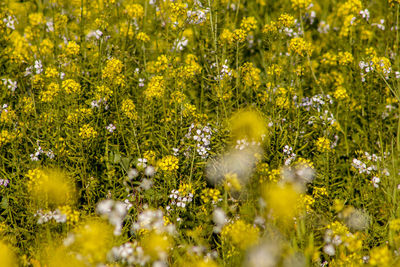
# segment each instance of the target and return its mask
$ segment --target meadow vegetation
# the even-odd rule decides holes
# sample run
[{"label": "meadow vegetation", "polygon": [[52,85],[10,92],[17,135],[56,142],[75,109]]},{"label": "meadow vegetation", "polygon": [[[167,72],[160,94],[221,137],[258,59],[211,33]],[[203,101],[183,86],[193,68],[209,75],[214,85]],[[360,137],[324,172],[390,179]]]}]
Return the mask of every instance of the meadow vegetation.
[{"label": "meadow vegetation", "polygon": [[41,0],[21,1],[3,0],[0,4],[0,266],[155,266],[191,266],[195,267],[238,266],[254,267],[291,266],[400,266],[400,101],[399,0],[124,0]]}]

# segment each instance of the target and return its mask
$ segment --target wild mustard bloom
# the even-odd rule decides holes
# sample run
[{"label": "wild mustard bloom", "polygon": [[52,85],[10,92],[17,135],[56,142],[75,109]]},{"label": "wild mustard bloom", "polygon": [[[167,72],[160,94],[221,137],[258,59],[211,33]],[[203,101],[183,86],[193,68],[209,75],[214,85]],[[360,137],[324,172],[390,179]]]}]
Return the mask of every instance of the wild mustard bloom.
[{"label": "wild mustard bloom", "polygon": [[73,251],[75,251],[82,255],[84,261],[86,261],[94,265],[102,263],[106,261],[107,253],[111,248],[113,244],[113,231],[112,226],[105,222],[98,219],[91,219],[80,225],[75,229],[70,237],[71,240],[67,242],[67,247]]},{"label": "wild mustard bloom", "polygon": [[79,131],[79,136],[83,139],[94,139],[98,134],[96,130],[91,126],[88,124],[86,124],[82,126]]},{"label": "wild mustard bloom", "polygon": [[248,139],[246,140],[259,142],[265,136],[266,132],[265,121],[256,111],[252,110],[241,110],[233,115],[230,121],[230,126],[232,135],[235,140]]},{"label": "wild mustard bloom", "polygon": [[9,267],[16,267],[18,266],[18,262],[15,256],[15,254],[13,250],[11,249],[9,245],[2,241],[0,241],[0,266]]},{"label": "wild mustard bloom", "polygon": [[266,203],[268,208],[272,214],[274,218],[280,221],[285,222],[289,222],[298,214],[300,210],[298,209],[301,197],[299,193],[292,185],[288,184],[280,185],[276,184],[274,185],[266,185],[263,190],[263,197]]},{"label": "wild mustard bloom", "polygon": [[71,79],[67,79],[62,82],[62,89],[68,94],[79,94],[81,89],[81,88],[80,84],[75,81]]},{"label": "wild mustard bloom", "polygon": [[340,100],[344,100],[349,98],[348,93],[347,95],[347,90],[342,86],[338,86],[340,87],[337,87],[334,93],[334,95],[335,99]]},{"label": "wild mustard bloom", "polygon": [[151,258],[153,260],[165,260],[167,257],[172,245],[172,241],[170,237],[166,234],[162,233],[157,233],[153,231],[152,232],[146,233],[143,237],[141,241],[141,244],[143,248],[145,254]]},{"label": "wild mustard bloom", "polygon": [[157,98],[161,98],[164,94],[165,90],[165,82],[163,76],[156,76],[152,77],[148,84],[148,85],[144,93],[147,99]]},{"label": "wild mustard bloom", "polygon": [[65,52],[66,56],[73,57],[78,55],[80,51],[80,46],[74,41],[70,41],[65,48]]},{"label": "wild mustard bloom", "polygon": [[388,247],[386,246],[382,246],[380,247],[375,247],[371,249],[370,253],[369,264],[372,266],[390,266],[391,258],[391,253]]},{"label": "wild mustard bloom", "polygon": [[127,98],[128,99],[124,99],[121,105],[121,110],[124,115],[130,119],[135,120],[137,119],[137,113],[135,107],[135,106],[132,100]]},{"label": "wild mustard bloom", "polygon": [[312,50],[311,44],[307,42],[301,37],[296,37],[290,40],[289,48],[289,52],[290,51],[302,57],[311,54]]},{"label": "wild mustard bloom", "polygon": [[44,91],[42,91],[40,97],[41,101],[48,103],[48,102],[52,102],[59,93],[60,92],[60,88],[58,84],[59,83],[52,82],[46,87],[48,88]]},{"label": "wild mustard bloom", "polygon": [[331,145],[330,140],[324,137],[319,137],[315,144],[318,151],[321,152],[327,152],[331,151]]},{"label": "wild mustard bloom", "polygon": [[179,167],[178,162],[179,164],[179,159],[174,156],[171,155],[163,157],[158,164],[158,166],[161,170],[169,172],[178,170]]},{"label": "wild mustard bloom", "polygon": [[31,170],[30,169],[26,175],[28,179],[27,186],[32,198],[35,200],[37,200],[39,205],[46,205],[41,207],[54,206],[67,205],[74,201],[74,188],[72,183],[69,177],[62,172],[58,170],[43,169],[38,168]]},{"label": "wild mustard bloom", "polygon": [[258,243],[259,237],[259,229],[251,225],[240,219],[232,223],[226,225],[222,228],[221,235],[222,240],[228,244],[230,244],[239,249],[245,250],[254,245]]},{"label": "wild mustard bloom", "polygon": [[217,189],[210,188],[206,188],[202,190],[201,198],[205,204],[206,203],[212,202],[214,204],[218,202],[221,194],[219,190]]},{"label": "wild mustard bloom", "polygon": [[134,19],[140,19],[142,18],[144,14],[144,10],[142,6],[139,4],[130,4],[132,5],[127,5],[124,11],[128,16],[129,18]]},{"label": "wild mustard bloom", "polygon": [[281,27],[286,27],[288,28],[293,26],[295,22],[295,21],[294,17],[288,14],[284,13],[283,14],[282,13],[278,19],[278,22]]},{"label": "wild mustard bloom", "polygon": [[146,43],[150,41],[150,37],[145,33],[144,32],[140,32],[136,35],[136,39],[143,42],[144,43]]},{"label": "wild mustard bloom", "polygon": [[291,0],[292,8],[296,10],[304,10],[310,6],[311,2],[311,0]]},{"label": "wild mustard bloom", "polygon": [[241,23],[239,27],[247,32],[249,32],[256,29],[257,27],[257,22],[255,18],[253,17],[247,17],[243,18]]}]

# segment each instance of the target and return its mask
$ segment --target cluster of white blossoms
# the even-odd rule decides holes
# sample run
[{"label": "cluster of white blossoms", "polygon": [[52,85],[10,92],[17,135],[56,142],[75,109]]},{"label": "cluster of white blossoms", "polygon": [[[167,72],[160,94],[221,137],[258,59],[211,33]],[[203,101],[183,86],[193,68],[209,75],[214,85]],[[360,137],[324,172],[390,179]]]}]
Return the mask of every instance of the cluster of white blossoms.
[{"label": "cluster of white blossoms", "polygon": [[192,10],[187,11],[187,16],[189,25],[190,24],[200,24],[206,21],[207,19],[207,14],[209,13],[209,9],[207,7],[206,9],[202,9]]},{"label": "cluster of white blossoms", "polygon": [[139,244],[135,241],[133,242],[127,242],[121,245],[122,246],[113,247],[110,252],[108,256],[109,259],[115,261],[120,261],[129,265],[130,266],[143,266],[150,261],[150,256],[146,255],[142,247],[138,245]]},{"label": "cluster of white blossoms", "polygon": [[127,203],[118,201],[110,200],[112,199],[108,199],[102,201],[98,203],[96,209],[97,213],[108,219],[109,223],[113,225],[115,227],[114,231],[114,235],[121,235],[122,225],[125,217],[129,209],[132,205],[127,205]]},{"label": "cluster of white blossoms", "polygon": [[58,223],[65,223],[67,220],[67,216],[59,211],[61,210],[56,209],[55,211],[51,211],[43,212],[42,210],[38,210],[35,214],[34,216],[39,218],[38,219],[37,223],[40,224],[46,223],[52,220],[53,220]]},{"label": "cluster of white blossoms", "polygon": [[170,196],[169,194],[170,201],[171,199],[170,205],[169,205],[165,208],[168,210],[173,209],[174,205],[175,206],[179,208],[185,208],[193,199],[193,194],[191,193],[186,194],[181,192],[178,190],[174,189],[175,190],[172,190]]},{"label": "cluster of white blossoms", "polygon": [[283,152],[285,156],[285,163],[283,163],[287,166],[291,164],[296,158],[297,155],[294,153],[293,152],[293,148],[287,145],[285,145],[283,151]]},{"label": "cluster of white blossoms", "polygon": [[318,94],[311,97],[312,98],[306,97],[302,98],[300,102],[295,104],[296,107],[303,107],[308,111],[310,111],[310,109],[314,109],[320,112],[322,111],[325,105],[329,104],[333,104],[333,101],[331,96],[329,95]]},{"label": "cluster of white blossoms", "polygon": [[155,231],[158,233],[163,233],[174,234],[175,232],[175,226],[172,224],[167,224],[164,218],[163,212],[160,210],[156,210],[148,209],[146,208],[143,212],[138,215],[138,219],[132,226],[132,230],[136,231],[143,230]]},{"label": "cluster of white blossoms", "polygon": [[[375,188],[378,188],[381,180],[380,176],[385,175],[383,176],[388,176],[390,175],[389,171],[385,168],[379,172],[377,164],[379,162],[382,160],[382,157],[378,156],[375,154],[369,154],[368,152],[364,152],[362,156],[362,160],[355,158],[353,158],[351,165],[359,174],[372,175],[371,182]],[[384,153],[383,158],[386,158],[389,154],[390,153]]]},{"label": "cluster of white blossoms", "polygon": [[[210,149],[210,142],[212,134],[212,128],[207,125],[203,127],[199,125],[196,125],[192,123],[190,127],[189,128],[188,132],[185,136],[186,139],[195,141],[196,153],[204,159],[208,157]],[[191,151],[186,150],[185,152],[186,156],[189,156],[190,152]]]},{"label": "cluster of white blossoms", "polygon": [[34,161],[39,161],[40,155],[44,154],[50,159],[54,159],[55,156],[52,150],[50,150],[44,151],[40,145],[40,143],[41,142],[37,141],[37,148],[35,148],[35,153],[31,154],[30,155],[31,160]]},{"label": "cluster of white blossoms", "polygon": [[17,81],[14,81],[10,79],[3,78],[2,81],[3,85],[7,87],[12,92],[14,92],[17,88]]},{"label": "cluster of white blossoms", "polygon": [[93,100],[91,103],[91,107],[92,109],[96,108],[100,108],[102,107],[105,109],[103,110],[108,110],[109,106],[108,107],[107,100],[105,98],[101,98],[97,100]]},{"label": "cluster of white blossoms", "polygon": [[12,30],[15,30],[15,24],[19,23],[18,22],[15,16],[11,15],[9,15],[3,19],[3,21],[6,25],[6,27]]},{"label": "cluster of white blossoms", "polygon": [[35,74],[39,74],[43,72],[43,66],[41,60],[39,59],[34,62],[34,65],[27,68],[26,68],[25,72],[25,76],[27,76]]},{"label": "cluster of white blossoms", "polygon": [[[226,60],[225,60],[220,69],[220,73],[215,77],[215,80],[219,81],[225,79],[223,78],[227,78],[230,79],[232,76],[232,69],[230,69],[228,65],[228,61]],[[217,68],[217,63],[210,64],[212,69]]]},{"label": "cluster of white blossoms", "polygon": [[243,150],[248,148],[251,147],[256,146],[260,146],[260,142],[253,141],[249,141],[245,138],[243,139],[236,140],[236,142],[235,149],[239,150]]}]

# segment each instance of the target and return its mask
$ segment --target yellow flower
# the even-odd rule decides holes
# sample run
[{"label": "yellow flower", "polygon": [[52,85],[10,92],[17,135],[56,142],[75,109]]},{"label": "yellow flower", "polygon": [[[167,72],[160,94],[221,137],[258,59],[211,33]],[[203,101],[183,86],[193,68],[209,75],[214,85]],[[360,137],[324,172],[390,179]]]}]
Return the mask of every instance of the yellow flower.
[{"label": "yellow flower", "polygon": [[150,37],[145,33],[144,32],[140,32],[136,35],[136,39],[145,43],[149,42],[150,41]]},{"label": "yellow flower", "polygon": [[331,151],[330,142],[330,140],[324,137],[319,137],[315,144],[318,151],[321,152],[327,152]]},{"label": "yellow flower", "polygon": [[80,46],[74,41],[69,41],[65,49],[65,54],[68,56],[73,57],[71,56],[76,56],[78,55],[80,50]]},{"label": "yellow flower", "polygon": [[148,84],[147,88],[144,92],[145,95],[147,99],[156,98],[160,98],[164,95],[165,87],[165,82],[163,77],[161,76],[156,76],[152,77]]},{"label": "yellow flower", "polygon": [[233,223],[224,226],[221,232],[221,237],[224,242],[240,249],[245,250],[250,247],[258,243],[259,237],[259,229],[247,223],[242,220],[238,220]]},{"label": "yellow flower", "polygon": [[302,57],[308,54],[308,55],[311,54],[312,50],[311,44],[305,41],[303,38],[299,37],[295,37],[290,40],[289,48],[289,52],[290,51],[297,54]]},{"label": "yellow flower", "polygon": [[89,124],[85,124],[80,128],[79,135],[82,139],[94,139],[98,134],[96,130],[91,126]]},{"label": "yellow flower", "polygon": [[124,115],[130,119],[135,120],[137,119],[137,114],[134,103],[133,102],[131,99],[124,99],[122,102],[121,107],[122,105],[121,110]]},{"label": "yellow flower", "polygon": [[71,79],[67,79],[62,82],[62,87],[64,91],[68,94],[79,93],[81,88],[80,84],[75,81]]},{"label": "yellow flower", "polygon": [[179,159],[172,155],[168,155],[163,158],[162,159],[158,164],[158,166],[161,170],[169,172],[178,170],[179,166],[178,167]]}]

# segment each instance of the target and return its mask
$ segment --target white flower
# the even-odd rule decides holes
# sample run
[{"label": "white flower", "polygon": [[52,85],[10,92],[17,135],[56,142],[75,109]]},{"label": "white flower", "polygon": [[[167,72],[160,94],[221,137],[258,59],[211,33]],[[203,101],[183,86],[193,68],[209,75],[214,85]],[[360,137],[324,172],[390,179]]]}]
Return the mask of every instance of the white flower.
[{"label": "white flower", "polygon": [[330,256],[334,256],[335,254],[335,249],[333,245],[332,244],[328,244],[326,245],[325,245],[323,249],[324,253],[328,254]]}]

